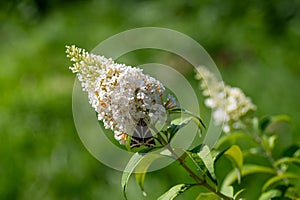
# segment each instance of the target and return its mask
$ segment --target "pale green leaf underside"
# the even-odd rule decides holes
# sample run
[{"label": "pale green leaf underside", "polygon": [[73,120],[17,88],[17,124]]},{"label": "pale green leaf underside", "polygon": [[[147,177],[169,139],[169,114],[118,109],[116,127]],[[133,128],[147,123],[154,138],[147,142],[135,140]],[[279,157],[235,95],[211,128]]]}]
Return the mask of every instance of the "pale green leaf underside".
[{"label": "pale green leaf underside", "polygon": [[147,155],[142,158],[142,159],[137,165],[135,169],[136,175],[135,173],[136,180],[142,191],[144,191],[144,183],[146,174],[148,169],[153,162],[158,159],[163,157],[165,157],[159,154],[147,154]]},{"label": "pale green leaf underside", "polygon": [[214,161],[210,153],[210,150],[208,146],[206,144],[200,151],[198,154],[200,158],[201,158],[209,172],[214,179],[216,179],[215,173],[214,170]]},{"label": "pale green leaf underside", "polygon": [[158,198],[157,200],[172,200],[180,194],[189,189],[192,186],[189,184],[179,184],[175,186],[174,186],[165,193],[159,197]]},{"label": "pale green leaf underside", "polygon": [[143,157],[144,156],[138,153],[135,153],[131,158],[128,163],[122,175],[121,182],[121,183],[123,190],[123,194],[125,198],[126,199],[127,199],[126,192],[127,187],[129,179],[132,173],[140,161],[141,161]]}]

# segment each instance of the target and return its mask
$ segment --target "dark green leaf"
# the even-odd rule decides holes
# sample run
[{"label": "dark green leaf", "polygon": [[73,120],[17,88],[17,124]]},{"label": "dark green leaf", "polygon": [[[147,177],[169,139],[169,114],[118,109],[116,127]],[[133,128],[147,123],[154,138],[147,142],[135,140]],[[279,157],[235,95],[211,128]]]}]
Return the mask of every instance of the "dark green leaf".
[{"label": "dark green leaf", "polygon": [[267,116],[263,118],[260,120],[259,126],[262,131],[264,131],[268,125],[271,121],[271,117],[269,116]]},{"label": "dark green leaf", "polygon": [[172,141],[171,140],[178,131],[189,123],[192,119],[192,117],[188,117],[186,118],[178,118],[172,121],[171,124],[167,130],[167,131],[170,135],[168,139],[168,142]]},{"label": "dark green leaf", "polygon": [[279,122],[290,122],[290,117],[286,115],[279,115],[275,116],[268,116],[263,118],[260,122],[260,128],[263,132],[264,131],[272,124]]},{"label": "dark green leaf", "polygon": [[140,161],[142,160],[143,156],[142,154],[136,153],[131,157],[131,158],[128,163],[122,175],[121,182],[121,183],[123,190],[123,194],[125,198],[126,199],[127,199],[126,192],[127,187],[129,179],[132,173]]},{"label": "dark green leaf", "polygon": [[200,193],[195,200],[220,200],[220,197],[218,196],[214,193]]},{"label": "dark green leaf", "polygon": [[198,155],[197,153],[188,152],[188,150],[186,153],[195,165],[197,169],[198,170],[203,172],[204,174],[207,170],[207,168],[206,170],[205,165],[204,163]]},{"label": "dark green leaf", "polygon": [[300,150],[300,145],[295,144],[297,145],[293,145],[289,147],[285,150],[284,150],[282,158],[283,157],[291,157],[295,156],[295,153]]},{"label": "dark green leaf", "polygon": [[220,151],[216,152],[218,151],[214,151],[214,156],[213,154],[214,162],[215,164],[224,154],[229,148],[230,147],[223,149],[225,150]]},{"label": "dark green leaf", "polygon": [[188,184],[179,184],[175,186],[174,186],[165,193],[158,198],[157,200],[172,200],[180,194],[184,192],[189,189],[192,185]]},{"label": "dark green leaf", "polygon": [[193,153],[197,153],[196,154],[200,152],[200,150],[204,147],[202,146],[206,146],[203,144],[199,144],[201,145],[198,145],[192,149],[190,150],[189,151],[189,152]]},{"label": "dark green leaf", "polygon": [[[292,199],[288,197],[283,197],[279,196],[281,197],[274,197],[270,199],[273,200],[294,200],[296,199]],[[298,197],[298,199],[299,199],[299,198]]]}]

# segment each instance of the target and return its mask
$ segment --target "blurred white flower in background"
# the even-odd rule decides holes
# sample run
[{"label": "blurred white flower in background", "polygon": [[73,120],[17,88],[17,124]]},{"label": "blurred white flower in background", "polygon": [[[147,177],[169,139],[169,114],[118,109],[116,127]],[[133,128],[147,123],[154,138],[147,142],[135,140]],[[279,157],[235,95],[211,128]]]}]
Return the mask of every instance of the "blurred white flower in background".
[{"label": "blurred white flower in background", "polygon": [[122,144],[126,142],[128,134],[132,134],[140,119],[144,119],[150,123],[154,123],[158,122],[163,123],[166,118],[168,106],[174,106],[175,102],[170,96],[164,103],[162,98],[165,89],[163,85],[157,80],[149,76],[142,73],[142,69],[115,63],[112,59],[105,58],[104,56],[100,56],[88,53],[83,49],[72,46],[66,46],[66,52],[71,61],[75,62],[72,67],[70,67],[73,73],[76,73],[78,78],[81,83],[83,90],[88,92],[89,102],[98,114],[98,119],[103,121],[105,128],[113,130],[115,138]]},{"label": "blurred white flower in background", "polygon": [[207,97],[205,101],[205,105],[213,110],[212,116],[214,120],[217,125],[223,125],[223,132],[227,133],[233,130],[242,128],[248,114],[256,109],[256,106],[252,103],[250,98],[245,96],[243,92],[240,88],[232,87],[224,84],[224,82],[217,80],[213,73],[209,71],[206,67],[200,66],[198,71],[196,75],[196,79],[201,80],[200,85],[203,95]]}]

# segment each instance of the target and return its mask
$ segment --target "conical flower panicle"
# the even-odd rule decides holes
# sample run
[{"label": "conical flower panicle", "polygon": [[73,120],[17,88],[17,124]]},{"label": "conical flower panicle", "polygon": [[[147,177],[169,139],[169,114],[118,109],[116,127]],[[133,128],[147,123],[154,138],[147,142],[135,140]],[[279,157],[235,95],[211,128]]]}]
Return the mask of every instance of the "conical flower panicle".
[{"label": "conical flower panicle", "polygon": [[[106,58],[102,56],[91,54],[80,48],[73,46],[66,46],[67,50],[66,51],[67,55],[74,64],[70,68],[74,74],[76,73],[84,91],[88,93],[89,102],[98,114],[98,119],[103,121],[105,128],[113,130],[115,137],[119,142],[124,144],[129,134],[133,132],[137,124],[140,119],[145,119],[151,123],[155,123],[159,121],[163,123],[167,114],[165,104],[162,99],[165,90],[164,86],[157,80],[147,75],[143,74],[141,69],[116,63],[111,59]],[[170,98],[166,101],[171,101]],[[171,102],[168,103],[169,106]]]}]

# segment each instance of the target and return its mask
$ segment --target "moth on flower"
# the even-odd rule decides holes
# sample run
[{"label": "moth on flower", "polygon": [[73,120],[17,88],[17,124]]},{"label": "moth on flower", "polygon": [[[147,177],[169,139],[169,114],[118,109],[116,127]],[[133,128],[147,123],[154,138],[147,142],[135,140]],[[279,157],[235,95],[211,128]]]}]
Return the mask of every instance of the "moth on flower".
[{"label": "moth on flower", "polygon": [[89,53],[84,50],[74,46],[66,46],[67,57],[75,63],[70,68],[73,73],[76,73],[79,80],[84,91],[88,93],[89,102],[96,112],[99,120],[103,122],[105,129],[111,129],[114,133],[114,137],[122,144],[126,144],[131,139],[130,144],[132,148],[141,146],[154,147],[155,143],[152,133],[149,127],[154,127],[156,123],[164,123],[168,114],[168,109],[177,107],[176,99],[170,95],[165,102],[163,98],[165,90],[164,86],[156,79],[147,75],[143,74],[142,69],[115,63],[112,59]]}]

